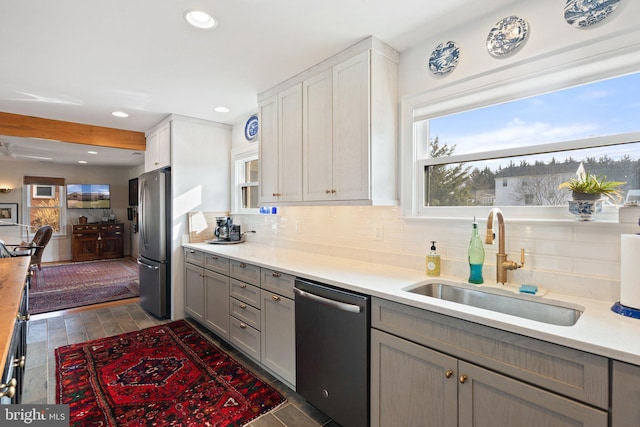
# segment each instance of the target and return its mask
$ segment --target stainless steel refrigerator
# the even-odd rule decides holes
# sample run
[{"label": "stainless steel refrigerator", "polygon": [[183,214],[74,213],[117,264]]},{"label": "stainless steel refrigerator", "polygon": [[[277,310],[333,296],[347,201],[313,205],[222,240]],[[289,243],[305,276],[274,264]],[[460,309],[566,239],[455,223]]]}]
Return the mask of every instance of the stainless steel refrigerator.
[{"label": "stainless steel refrigerator", "polygon": [[171,264],[171,174],[169,167],[141,174],[138,181],[139,201],[138,211],[139,215],[139,250],[140,254],[138,260],[139,268],[140,298],[141,306],[147,311],[160,318],[169,317],[171,294],[170,290]]}]

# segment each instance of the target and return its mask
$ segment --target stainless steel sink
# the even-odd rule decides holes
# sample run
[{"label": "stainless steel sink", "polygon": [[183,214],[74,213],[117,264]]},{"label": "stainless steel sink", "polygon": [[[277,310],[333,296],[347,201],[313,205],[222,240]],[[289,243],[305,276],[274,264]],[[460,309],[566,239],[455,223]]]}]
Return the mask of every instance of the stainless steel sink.
[{"label": "stainless steel sink", "polygon": [[583,311],[579,309],[521,298],[462,287],[438,283],[428,283],[404,290],[412,293],[440,299],[515,316],[550,324],[562,326],[572,326],[577,322]]}]

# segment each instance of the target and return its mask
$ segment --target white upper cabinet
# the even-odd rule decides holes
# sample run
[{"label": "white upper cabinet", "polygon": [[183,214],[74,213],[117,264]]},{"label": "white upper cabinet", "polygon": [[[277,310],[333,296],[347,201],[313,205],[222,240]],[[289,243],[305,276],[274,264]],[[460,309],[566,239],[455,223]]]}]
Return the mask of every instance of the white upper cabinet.
[{"label": "white upper cabinet", "polygon": [[283,202],[293,202],[301,200],[302,190],[302,84],[297,84],[290,88],[270,97],[259,105],[260,125],[260,198],[260,203]]},{"label": "white upper cabinet", "polygon": [[145,164],[145,173],[166,166],[170,166],[171,162],[171,122],[167,121],[159,127],[148,133],[146,139]]},{"label": "white upper cabinet", "polygon": [[[397,181],[397,75],[398,53],[372,36],[258,96],[261,115],[260,138],[261,192],[260,203],[309,204],[360,204],[393,205],[398,203]],[[294,84],[300,84],[301,100],[299,111],[285,105]],[[279,114],[279,136],[274,136],[274,110]],[[292,123],[299,113],[301,128]],[[296,145],[294,136],[301,134],[301,145]],[[274,154],[277,139],[279,149],[278,154]]]}]

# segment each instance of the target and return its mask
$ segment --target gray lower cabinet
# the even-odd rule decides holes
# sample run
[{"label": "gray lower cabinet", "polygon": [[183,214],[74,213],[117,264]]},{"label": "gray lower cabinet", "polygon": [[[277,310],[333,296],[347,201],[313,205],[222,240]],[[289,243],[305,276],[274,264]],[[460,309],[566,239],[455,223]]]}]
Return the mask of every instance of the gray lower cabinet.
[{"label": "gray lower cabinet", "polygon": [[608,359],[598,356],[396,303],[374,298],[372,308],[371,425],[375,427],[400,425],[446,427],[476,427],[480,426],[507,427],[571,426],[604,427],[608,426]]},{"label": "gray lower cabinet", "polygon": [[223,274],[229,272],[229,261],[226,259],[196,251],[185,249],[185,312],[223,338],[229,338],[229,278]]},{"label": "gray lower cabinet", "polygon": [[270,291],[262,289],[261,293],[262,337],[262,364],[270,369],[295,389],[296,380],[295,349],[295,302],[291,299]]},{"label": "gray lower cabinet", "polygon": [[633,365],[615,360],[612,363],[612,384],[611,421],[611,427],[636,427],[640,426],[640,366]]},{"label": "gray lower cabinet", "polygon": [[185,249],[185,312],[193,318],[260,364],[289,386],[295,390],[295,303],[293,291],[295,277],[272,270],[190,249]]}]

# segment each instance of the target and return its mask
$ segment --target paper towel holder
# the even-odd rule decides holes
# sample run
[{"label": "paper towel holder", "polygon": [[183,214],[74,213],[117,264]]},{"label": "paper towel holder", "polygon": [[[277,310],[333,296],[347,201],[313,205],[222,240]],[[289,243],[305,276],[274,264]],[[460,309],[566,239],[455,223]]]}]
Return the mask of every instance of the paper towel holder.
[{"label": "paper towel holder", "polygon": [[624,316],[633,318],[640,319],[640,309],[636,309],[634,308],[622,305],[620,302],[615,302],[611,308],[612,311],[616,313],[620,314]]}]

